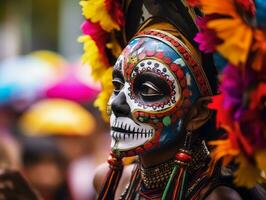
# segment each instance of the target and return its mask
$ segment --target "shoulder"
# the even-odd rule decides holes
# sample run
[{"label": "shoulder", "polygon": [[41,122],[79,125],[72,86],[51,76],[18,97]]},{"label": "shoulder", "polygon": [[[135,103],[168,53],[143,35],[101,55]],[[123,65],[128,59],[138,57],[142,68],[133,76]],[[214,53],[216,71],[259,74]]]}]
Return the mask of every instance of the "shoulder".
[{"label": "shoulder", "polygon": [[109,168],[108,164],[107,163],[103,163],[96,168],[93,180],[93,185],[96,192],[98,195],[101,191],[101,188],[103,185],[105,181],[105,178],[108,172]]},{"label": "shoulder", "polygon": [[129,184],[133,169],[134,169],[135,165],[133,164],[125,166],[122,177],[121,177],[116,193],[116,199],[118,199],[125,190],[127,185]]},{"label": "shoulder", "polygon": [[238,192],[232,188],[231,188],[227,186],[220,186],[216,188],[203,200],[242,200],[242,199]]},{"label": "shoulder", "polygon": [[[108,163],[104,163],[100,165],[96,168],[96,169],[93,181],[93,184],[96,192],[98,195],[101,191],[101,189],[105,181],[106,176],[109,170],[109,168]],[[117,190],[117,194],[121,194],[124,190],[126,186],[129,182],[134,165],[129,165],[124,167],[123,174],[120,180]]]}]

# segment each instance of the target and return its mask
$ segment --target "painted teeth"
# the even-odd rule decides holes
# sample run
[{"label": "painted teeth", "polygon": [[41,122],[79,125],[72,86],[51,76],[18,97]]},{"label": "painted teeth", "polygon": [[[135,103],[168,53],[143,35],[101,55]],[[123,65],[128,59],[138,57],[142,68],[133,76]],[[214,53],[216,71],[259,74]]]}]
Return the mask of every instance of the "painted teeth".
[{"label": "painted teeth", "polygon": [[117,120],[112,127],[122,129],[126,131],[124,132],[130,132],[131,134],[135,133],[144,134],[152,134],[153,132],[153,130],[151,129],[147,129],[139,127],[131,126],[128,124],[121,122],[119,123]]},{"label": "painted teeth", "polygon": [[150,132],[136,133],[124,133],[113,131],[112,131],[111,135],[113,139],[118,140],[123,140],[134,139],[138,139],[139,137],[142,138],[148,138],[152,137],[153,134],[149,131]]}]

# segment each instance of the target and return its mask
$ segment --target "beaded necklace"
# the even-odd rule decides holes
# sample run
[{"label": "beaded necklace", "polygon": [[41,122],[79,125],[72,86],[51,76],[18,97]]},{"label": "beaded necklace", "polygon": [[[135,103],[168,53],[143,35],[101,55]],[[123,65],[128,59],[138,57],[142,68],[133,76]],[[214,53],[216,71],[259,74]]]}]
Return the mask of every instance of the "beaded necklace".
[{"label": "beaded necklace", "polygon": [[[169,178],[172,170],[175,164],[174,158],[158,165],[154,166],[150,168],[142,168],[138,163],[133,171],[130,182],[127,186],[123,194],[121,195],[120,200],[154,200],[161,199],[162,193]],[[199,193],[208,183],[211,177],[208,176],[206,172],[207,172],[209,160],[209,152],[206,146],[204,140],[193,147],[192,153],[193,159],[189,166],[189,182],[186,194],[186,199],[191,199]]]}]

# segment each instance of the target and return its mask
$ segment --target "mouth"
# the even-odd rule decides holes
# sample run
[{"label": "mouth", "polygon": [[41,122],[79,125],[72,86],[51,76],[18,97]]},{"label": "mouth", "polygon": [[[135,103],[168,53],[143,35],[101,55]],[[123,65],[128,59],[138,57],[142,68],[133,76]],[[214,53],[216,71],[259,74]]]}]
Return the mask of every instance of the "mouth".
[{"label": "mouth", "polygon": [[153,132],[153,130],[152,129],[148,129],[137,127],[132,126],[125,124],[123,129],[122,126],[123,128],[123,122],[121,126],[122,127],[113,127],[112,125],[111,130],[118,132],[126,133],[131,134],[152,134]]},{"label": "mouth", "polygon": [[111,129],[112,131],[111,136],[115,139],[124,140],[128,138],[134,139],[145,138],[149,138],[153,136],[153,132],[150,130],[147,132],[146,132],[142,130],[140,131],[142,132],[138,132],[138,129],[137,132],[132,131],[124,129],[113,127]]},{"label": "mouth", "polygon": [[141,126],[135,123],[132,119],[128,118],[119,118],[121,119],[114,120],[112,121],[111,126],[111,136],[115,141],[119,141],[121,145],[125,142],[126,147],[127,146],[131,146],[130,144],[137,143],[141,143],[146,141],[153,137],[154,133],[154,131],[153,127],[147,125],[143,125]]}]

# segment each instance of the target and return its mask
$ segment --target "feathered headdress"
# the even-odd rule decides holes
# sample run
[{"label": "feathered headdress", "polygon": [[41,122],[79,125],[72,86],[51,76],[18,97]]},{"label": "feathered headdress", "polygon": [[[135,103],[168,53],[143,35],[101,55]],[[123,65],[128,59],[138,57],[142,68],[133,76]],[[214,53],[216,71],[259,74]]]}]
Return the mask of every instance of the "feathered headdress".
[{"label": "feathered headdress", "polygon": [[[213,53],[216,66],[221,71],[220,82],[220,95],[213,98],[213,102],[209,107],[217,111],[217,127],[225,129],[228,134],[227,139],[211,142],[215,147],[212,156],[214,163],[222,158],[224,166],[233,161],[238,164],[238,168],[235,172],[235,180],[238,185],[252,187],[258,182],[265,182],[266,162],[266,127],[265,123],[266,115],[266,78],[265,74],[266,66],[266,3],[262,0],[225,0],[221,1],[207,0],[187,0],[190,6],[199,8],[205,16],[195,19],[200,30],[194,40],[199,43],[199,49],[206,53]],[[107,103],[112,91],[112,59],[118,56],[121,51],[121,42],[127,33],[124,27],[130,24],[128,30],[136,28],[137,24],[129,23],[127,20],[138,21],[141,16],[135,6],[143,6],[139,1],[105,0],[81,0],[83,14],[86,19],[81,28],[84,35],[80,37],[79,41],[84,43],[83,63],[88,63],[92,68],[92,74],[94,78],[102,83],[103,91],[95,103],[99,107],[106,119],[108,119],[106,112]],[[114,168],[110,172],[108,180],[101,195],[102,200],[109,195],[113,195],[121,173],[121,162],[119,158],[111,157],[109,161]],[[171,23],[179,19],[178,24],[180,31],[190,28],[194,21],[184,21],[184,16],[177,12],[169,13],[171,5],[168,1],[159,1],[163,8],[161,14],[168,16]],[[133,4],[134,14],[124,16],[123,11],[129,11],[131,2]],[[193,35],[189,31],[185,31],[185,36],[190,39]],[[193,13],[193,9],[181,7],[179,11],[186,9]]]},{"label": "feathered headdress", "polygon": [[124,25],[124,18],[122,8],[118,0],[81,0],[80,4],[82,7],[82,13],[85,18],[85,20],[81,26],[83,36],[79,37],[79,42],[82,42],[84,45],[84,53],[82,59],[83,63],[88,64],[92,67],[92,75],[95,80],[101,82],[103,90],[94,104],[102,111],[104,119],[108,121],[108,117],[106,114],[106,106],[110,96],[112,92],[112,69],[111,67],[113,63],[110,61],[113,57],[117,58],[121,52],[121,47],[116,38],[115,34],[116,31],[120,31]]},{"label": "feathered headdress", "polygon": [[228,133],[228,137],[224,140],[214,141],[210,143],[215,146],[212,156],[214,162],[223,158],[223,164],[226,165],[233,161],[238,165],[237,169],[234,174],[236,184],[240,186],[252,187],[258,183],[265,182],[266,166],[266,79],[266,2],[263,0],[225,0],[221,1],[205,0],[189,0],[189,5],[199,7],[203,13],[205,17],[200,17],[196,20],[200,30],[194,40],[198,42],[201,50],[207,53],[213,53],[216,64],[221,71],[220,80],[220,95],[213,98],[213,103],[210,104],[210,108],[217,111],[217,127],[222,128]]}]

